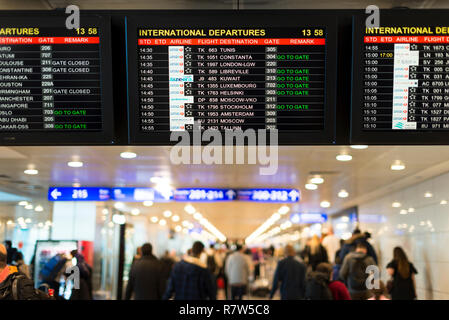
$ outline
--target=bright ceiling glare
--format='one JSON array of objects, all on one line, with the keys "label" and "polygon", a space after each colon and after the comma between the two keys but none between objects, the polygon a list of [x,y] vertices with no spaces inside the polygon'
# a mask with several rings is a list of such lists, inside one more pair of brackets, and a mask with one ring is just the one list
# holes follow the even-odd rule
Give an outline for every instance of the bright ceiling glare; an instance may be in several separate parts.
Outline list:
[{"label": "bright ceiling glare", "polygon": [[429,192],[426,192],[424,195],[425,198],[432,198],[433,196],[433,194]]},{"label": "bright ceiling glare", "polygon": [[36,206],[34,210],[37,212],[43,212],[44,210],[44,209],[41,205],[37,205],[39,206]]},{"label": "bright ceiling glare", "polygon": [[74,168],[78,168],[83,167],[83,162],[79,161],[71,161],[67,163],[68,166]]},{"label": "bright ceiling glare", "polygon": [[162,219],[160,220],[159,221],[159,225],[164,226],[167,224],[166,220]]},{"label": "bright ceiling glare", "polygon": [[308,190],[315,190],[319,187],[317,185],[312,183],[309,183],[305,185],[305,188]]},{"label": "bright ceiling glare", "polygon": [[348,154],[340,154],[336,156],[336,159],[339,161],[350,161],[352,160],[352,156]]},{"label": "bright ceiling glare", "polygon": [[178,215],[174,215],[172,218],[172,221],[175,222],[179,222],[180,221],[180,217]]},{"label": "bright ceiling glare", "polygon": [[279,214],[283,215],[289,212],[290,210],[290,208],[289,207],[284,205],[284,206],[281,207],[278,211]]},{"label": "bright ceiling glare", "polygon": [[338,193],[338,197],[343,198],[347,198],[349,195],[349,193],[345,190],[344,189],[342,190]]},{"label": "bright ceiling glare", "polygon": [[364,150],[362,149],[367,149],[368,147],[368,145],[351,145],[350,147],[353,149]]},{"label": "bright ceiling glare", "polygon": [[416,210],[412,207],[408,208],[408,210],[409,213],[414,213],[415,211]]},{"label": "bright ceiling glare", "polygon": [[396,161],[391,165],[390,169],[394,171],[398,171],[406,169],[405,168],[405,164],[402,162],[398,160]]},{"label": "bright ceiling glare", "polygon": [[196,210],[191,204],[187,204],[184,208],[185,211],[189,214],[193,214],[197,211]]},{"label": "bright ceiling glare", "polygon": [[128,159],[132,159],[137,157],[137,154],[136,153],[127,151],[128,152],[122,152],[120,155],[121,158]]},{"label": "bright ceiling glare", "polygon": [[122,214],[114,214],[112,217],[112,222],[119,225],[122,225],[126,223],[126,217]]},{"label": "bright ceiling glare", "polygon": [[202,218],[202,214],[198,212],[194,214],[194,219],[199,220]]},{"label": "bright ceiling glare", "polygon": [[151,217],[150,221],[153,223],[157,223],[159,221],[158,217],[154,216],[152,217]]},{"label": "bright ceiling glare", "polygon": [[140,210],[136,208],[135,208],[131,210],[131,214],[135,216],[139,215],[140,214]]},{"label": "bright ceiling glare", "polygon": [[310,181],[311,184],[321,184],[325,181],[324,180],[321,176],[315,176],[311,178]]},{"label": "bright ceiling glare", "polygon": [[122,202],[117,202],[114,204],[114,208],[118,210],[123,210],[125,208],[125,204]]},{"label": "bright ceiling glare", "polygon": [[440,204],[442,205],[446,205],[448,203],[447,200],[441,200]]},{"label": "bright ceiling glare", "polygon": [[407,214],[408,212],[408,210],[402,209],[401,211],[400,209],[400,214],[403,215]]},{"label": "bright ceiling glare", "polygon": [[163,212],[163,216],[167,218],[168,218],[172,216],[172,212],[169,210],[167,210]]},{"label": "bright ceiling glare", "polygon": [[321,207],[324,208],[329,208],[331,205],[332,204],[328,201],[322,201],[320,204]]},{"label": "bright ceiling glare", "polygon": [[145,207],[150,207],[154,204],[153,201],[144,201],[143,204]]},{"label": "bright ceiling glare", "polygon": [[30,210],[32,210],[34,208],[33,205],[29,204],[25,206],[25,209]]},{"label": "bright ceiling glare", "polygon": [[178,224],[175,228],[176,233],[177,232],[181,232],[182,231],[182,227],[179,225]]},{"label": "bright ceiling glare", "polygon": [[401,203],[396,201],[392,203],[392,207],[397,208],[401,207]]},{"label": "bright ceiling glare", "polygon": [[20,206],[24,206],[28,205],[28,202],[26,201],[21,201],[17,204]]},{"label": "bright ceiling glare", "polygon": [[36,175],[38,174],[38,170],[34,169],[26,169],[24,172],[25,174],[30,175]]}]

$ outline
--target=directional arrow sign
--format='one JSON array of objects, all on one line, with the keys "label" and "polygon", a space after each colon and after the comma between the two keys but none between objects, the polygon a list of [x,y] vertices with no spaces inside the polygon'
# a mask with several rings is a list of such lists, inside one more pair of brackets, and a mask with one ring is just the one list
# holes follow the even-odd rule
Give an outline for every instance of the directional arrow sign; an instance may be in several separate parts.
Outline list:
[{"label": "directional arrow sign", "polygon": [[62,194],[62,193],[58,191],[59,190],[55,188],[50,194],[53,199],[53,200],[57,200],[59,196],[63,195]]},{"label": "directional arrow sign", "polygon": [[80,188],[64,187],[50,187],[48,191],[48,200],[51,201],[107,201],[111,199],[111,191],[109,188],[93,187]]}]

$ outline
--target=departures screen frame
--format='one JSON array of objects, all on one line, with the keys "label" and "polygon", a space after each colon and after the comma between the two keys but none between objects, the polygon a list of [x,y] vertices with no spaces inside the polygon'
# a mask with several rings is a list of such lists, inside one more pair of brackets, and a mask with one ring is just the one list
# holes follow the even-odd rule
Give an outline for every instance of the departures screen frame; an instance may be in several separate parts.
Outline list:
[{"label": "departures screen frame", "polygon": [[[112,93],[112,76],[113,72],[112,67],[111,42],[111,22],[109,16],[93,13],[80,13],[80,28],[91,26],[96,26],[99,28],[100,68],[100,82],[102,114],[102,127],[101,131],[90,131],[86,132],[78,131],[50,131],[46,132],[43,130],[26,132],[8,131],[0,132],[0,145],[106,145],[113,144],[114,134],[114,109]],[[24,14],[13,12],[9,14],[4,12],[0,12],[0,27],[47,28],[66,28],[66,21],[67,17],[64,13],[55,11],[45,12],[40,11],[38,12],[28,12]]]},{"label": "departures screen frame", "polygon": [[[278,145],[334,144],[336,135],[336,92],[337,70],[337,17],[329,13],[319,13],[307,14],[298,10],[276,10],[272,11],[260,10],[246,10],[242,11],[224,10],[211,11],[201,10],[184,10],[170,11],[162,10],[150,12],[127,14],[126,19],[127,48],[128,56],[127,68],[128,80],[128,123],[129,144],[152,145],[173,145],[178,141],[170,141],[170,132],[158,132],[146,133],[140,131],[139,114],[138,54],[138,28],[147,28],[154,27],[159,29],[166,28],[260,28],[325,27],[326,31],[325,62],[324,130],[317,132],[305,132],[297,134],[282,133],[280,130]],[[270,136],[267,132],[267,141]]]},{"label": "departures screen frame", "polygon": [[[363,42],[365,22],[369,15],[362,13],[353,15],[353,47],[352,56],[351,115],[350,144],[357,144],[384,145],[423,145],[427,144],[440,145],[447,145],[449,140],[449,130],[432,130],[425,131],[399,130],[393,129],[374,131],[364,131],[362,127],[363,81],[363,69],[364,65],[363,60]],[[380,27],[384,27],[415,26],[420,27],[429,26],[433,27],[440,26],[449,26],[447,22],[447,10],[417,10],[395,9],[393,10],[380,10]]]}]

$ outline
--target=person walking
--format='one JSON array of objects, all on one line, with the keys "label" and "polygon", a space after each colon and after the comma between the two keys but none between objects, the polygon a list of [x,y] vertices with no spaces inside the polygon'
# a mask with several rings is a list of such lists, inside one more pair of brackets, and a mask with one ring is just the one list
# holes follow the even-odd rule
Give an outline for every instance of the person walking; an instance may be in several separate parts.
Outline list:
[{"label": "person walking", "polygon": [[243,253],[243,246],[237,243],[235,252],[230,255],[226,262],[225,270],[231,290],[231,300],[242,300],[243,296],[246,292],[249,277],[250,273],[249,267],[247,259]]},{"label": "person walking", "polygon": [[312,271],[315,271],[317,265],[322,262],[328,262],[328,256],[326,250],[321,244],[318,236],[314,235],[310,241],[308,245],[307,244],[303,253],[303,257],[310,267],[311,267]]},{"label": "person walking", "polygon": [[165,288],[165,278],[162,276],[163,272],[162,267],[163,269],[162,263],[152,254],[152,245],[149,243],[145,243],[141,248],[141,257],[135,260],[131,268],[125,295],[125,300],[130,300],[134,293],[134,300],[161,300],[163,292]]},{"label": "person walking", "polygon": [[333,300],[351,300],[351,298],[348,290],[344,283],[340,281],[333,281],[333,273],[334,271],[332,265],[328,263],[320,263],[317,267],[317,272],[320,272],[327,275],[329,280],[328,287],[332,294]]},{"label": "person walking", "polygon": [[366,284],[366,280],[369,274],[366,273],[367,267],[376,264],[373,258],[367,254],[368,249],[365,241],[357,243],[355,251],[346,255],[340,270],[340,277],[346,284],[351,296],[351,300],[368,300],[369,294]]},{"label": "person walking", "polygon": [[207,269],[207,265],[202,262],[200,258],[201,255],[204,250],[204,246],[201,242],[197,241],[193,245],[191,251],[191,256],[186,256],[174,266],[168,282],[167,288],[163,296],[163,300],[171,299],[174,295],[174,300],[214,300],[215,298],[213,285],[211,279],[211,275]]},{"label": "person walking", "polygon": [[270,299],[272,299],[279,286],[279,282],[281,283],[280,290],[281,300],[299,300],[304,298],[305,286],[306,266],[295,257],[296,253],[292,245],[287,245],[285,248],[285,258],[278,262],[274,276],[272,288],[270,295]]},{"label": "person walking", "polygon": [[374,249],[367,239],[367,235],[361,233],[360,229],[355,229],[353,232],[352,237],[346,241],[341,250],[339,256],[341,261],[343,261],[347,254],[354,251],[357,244],[360,243],[364,243],[367,249],[367,254],[373,258],[377,265],[378,261],[377,255]]},{"label": "person walking", "polygon": [[388,274],[392,277],[390,284],[390,292],[392,300],[411,300],[416,299],[416,292],[415,275],[418,273],[413,264],[409,261],[405,252],[401,247],[395,247],[393,251],[393,259],[387,266],[387,270]]},{"label": "person walking", "polygon": [[334,234],[332,225],[328,228],[328,233],[324,239],[322,240],[322,244],[325,249],[326,249],[329,262],[333,265],[335,263],[335,259],[336,253],[340,248],[340,238]]}]

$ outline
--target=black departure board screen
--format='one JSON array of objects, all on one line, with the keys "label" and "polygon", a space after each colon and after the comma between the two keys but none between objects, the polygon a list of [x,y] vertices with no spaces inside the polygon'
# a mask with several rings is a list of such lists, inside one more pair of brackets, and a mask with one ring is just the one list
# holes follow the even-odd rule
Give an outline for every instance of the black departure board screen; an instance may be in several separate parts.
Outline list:
[{"label": "black departure board screen", "polygon": [[406,144],[427,143],[446,143],[449,136],[449,26],[445,18],[438,15],[410,14],[398,13],[382,15],[379,28],[366,28],[364,19],[359,18],[355,19],[353,80],[352,125],[352,143],[379,143],[383,144],[398,143]]},{"label": "black departure board screen", "polygon": [[106,21],[98,16],[92,17],[81,16],[81,24],[79,29],[66,29],[65,17],[43,16],[39,18],[1,18],[0,23],[0,143],[34,143],[43,144],[56,143],[60,144],[83,143],[107,143],[111,141],[112,129],[111,69],[107,52],[110,52],[109,27]]},{"label": "black departure board screen", "polygon": [[333,25],[324,19],[318,19],[287,16],[283,19],[279,16],[259,13],[257,17],[250,14],[221,14],[208,16],[204,12],[177,18],[162,15],[153,19],[137,19],[128,27],[129,49],[134,55],[130,57],[129,73],[134,75],[131,82],[134,87],[131,102],[131,126],[133,142],[146,143],[169,143],[170,132],[193,130],[194,123],[199,123],[201,130],[242,130],[253,129],[278,130],[280,144],[333,142],[333,110],[332,87],[334,54],[329,54],[330,49],[334,50]]}]

